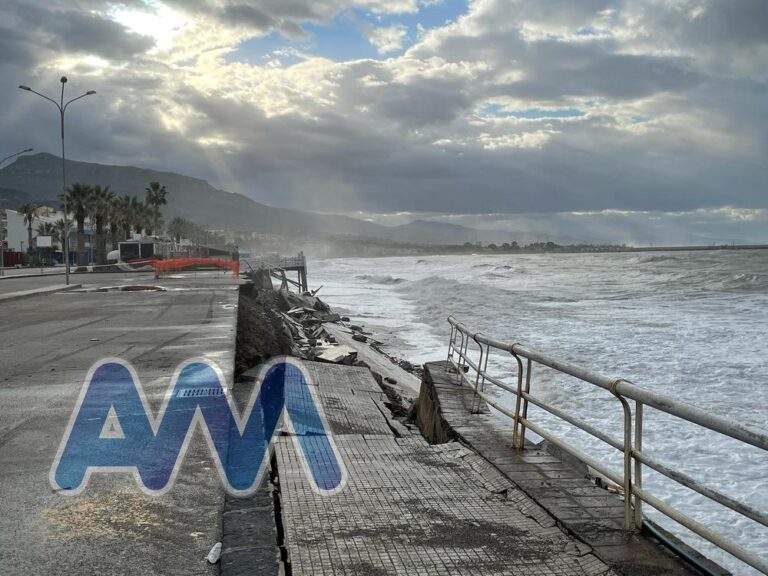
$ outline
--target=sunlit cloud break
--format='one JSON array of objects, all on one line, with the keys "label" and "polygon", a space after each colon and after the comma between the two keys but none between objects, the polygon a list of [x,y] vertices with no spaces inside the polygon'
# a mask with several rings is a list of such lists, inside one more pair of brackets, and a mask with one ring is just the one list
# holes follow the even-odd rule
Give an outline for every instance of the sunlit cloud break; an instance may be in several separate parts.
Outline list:
[{"label": "sunlit cloud break", "polygon": [[[3,77],[34,86],[54,86],[60,74],[69,73],[73,90],[81,83],[100,92],[100,101],[70,119],[72,158],[169,170],[209,179],[213,184],[269,204],[330,212],[477,214],[495,212],[507,214],[624,211],[692,212],[699,209],[748,211],[734,222],[755,222],[750,211],[768,209],[766,154],[768,150],[768,36],[768,16],[761,2],[738,2],[570,1],[476,0],[469,3],[366,0],[317,2],[238,3],[230,0],[115,2],[93,0],[9,0],[0,9],[0,42]],[[0,103],[9,111],[0,122],[4,134],[25,132],[36,149],[51,150],[49,119],[9,89],[0,93]]]}]

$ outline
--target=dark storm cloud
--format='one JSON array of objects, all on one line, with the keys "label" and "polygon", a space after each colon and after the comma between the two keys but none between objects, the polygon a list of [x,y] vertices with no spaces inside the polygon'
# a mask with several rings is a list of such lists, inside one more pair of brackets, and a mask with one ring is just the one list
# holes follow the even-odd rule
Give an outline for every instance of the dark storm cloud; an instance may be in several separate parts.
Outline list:
[{"label": "dark storm cloud", "polygon": [[[0,10],[0,34],[5,38],[15,38],[17,43],[17,53],[22,52],[21,58],[31,59],[31,53],[36,53],[39,60],[46,49],[49,57],[57,55],[76,54],[96,55],[108,59],[125,61],[136,55],[149,50],[154,44],[150,38],[129,32],[125,27],[105,17],[91,13],[52,6],[38,5],[33,2],[10,2]],[[18,62],[15,58],[8,62]]]},{"label": "dark storm cloud", "polygon": [[115,60],[128,60],[133,56],[144,52],[150,49],[154,43],[150,38],[133,33],[127,32],[123,26],[105,18],[96,15],[73,12],[61,12],[54,14],[50,26],[42,31],[50,38],[47,43],[48,47],[57,52],[71,53],[92,54]]},{"label": "dark storm cloud", "polygon": [[537,42],[523,58],[527,72],[524,79],[509,86],[510,95],[538,100],[545,100],[566,96],[600,96],[615,99],[639,99],[659,92],[685,90],[702,81],[698,74],[687,71],[672,59],[649,56],[610,53],[600,43],[570,46],[554,41]]},{"label": "dark storm cloud", "polygon": [[[764,62],[765,1],[689,2],[685,11],[660,2],[480,0],[461,21],[423,34],[403,56],[382,61],[301,59],[295,67],[231,63],[211,54],[212,49],[234,50],[242,39],[276,30],[286,36],[302,36],[305,22],[324,22],[345,8],[340,1],[271,0],[262,2],[194,0],[163,3],[200,19],[179,53],[157,50],[159,38],[134,34],[108,18],[113,5],[92,0],[68,3],[33,1],[0,6],[0,49],[10,57],[0,60],[0,76],[11,80],[0,93],[2,145],[55,151],[57,129],[52,107],[14,88],[27,83],[47,92],[55,92],[60,71],[49,67],[54,58],[93,54],[120,66],[101,69],[80,62],[69,76],[72,94],[94,88],[99,94],[68,111],[68,145],[73,157],[85,160],[145,166],[203,177],[224,188],[247,194],[265,203],[326,211],[485,213],[558,213],[583,210],[684,211],[730,205],[745,208],[768,208],[766,156],[768,152],[768,87]],[[580,110],[575,118],[513,117],[516,112],[543,108]]]}]

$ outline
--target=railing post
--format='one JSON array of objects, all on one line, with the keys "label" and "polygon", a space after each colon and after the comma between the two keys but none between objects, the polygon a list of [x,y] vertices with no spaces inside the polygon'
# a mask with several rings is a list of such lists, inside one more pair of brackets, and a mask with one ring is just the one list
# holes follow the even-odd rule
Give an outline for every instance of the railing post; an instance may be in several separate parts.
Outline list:
[{"label": "railing post", "polygon": [[454,324],[450,322],[451,318],[448,318],[451,328],[451,333],[449,341],[447,358],[446,361],[446,371],[449,371],[451,364],[452,357],[454,349],[455,337],[456,332],[456,328]]},{"label": "railing post", "polygon": [[[520,434],[519,429],[520,423],[520,414],[522,394],[523,376],[523,365],[519,356],[514,352],[514,345],[510,347],[510,351],[516,361],[518,366],[517,377],[517,391],[515,409],[515,413],[513,431],[512,446],[513,448],[518,446],[518,441]],[[522,443],[518,447],[523,448]]]},{"label": "railing post", "polygon": [[480,353],[480,357],[477,366],[477,371],[475,383],[475,393],[472,408],[472,413],[479,413],[482,400],[479,394],[480,392],[484,391],[485,377],[484,375],[487,368],[488,358],[490,351],[490,346],[486,347],[485,352],[482,345],[478,340],[479,333],[473,334],[473,339],[479,347]]},{"label": "railing post", "polygon": [[625,531],[631,531],[634,525],[634,521],[632,503],[632,440],[632,417],[631,410],[627,401],[617,392],[617,385],[624,380],[616,377],[610,384],[609,390],[620,402],[622,406],[624,415],[624,439],[623,443],[624,463],[623,484],[625,504],[624,527]]},{"label": "railing post", "polygon": [[[635,404],[636,408],[635,415],[635,438],[634,449],[641,453],[642,449],[643,421],[643,403],[636,400]],[[643,523],[642,500],[635,495],[634,502],[634,522],[635,526],[638,530],[642,529]],[[642,463],[637,457],[634,460],[635,467],[634,474],[634,484],[637,488],[642,489]]]},{"label": "railing post", "polygon": [[[523,398],[522,418],[520,420],[520,427],[521,431],[520,436],[520,448],[525,449],[525,436],[528,407],[528,399]],[[530,358],[528,357],[526,367],[525,390],[526,395],[530,393],[532,368],[533,364]]]},{"label": "railing post", "polygon": [[469,336],[465,335],[463,331],[460,331],[462,335],[462,340],[459,357],[460,361],[459,368],[457,372],[458,378],[458,385],[462,385],[464,378],[464,371],[465,367],[463,362],[466,362]]}]

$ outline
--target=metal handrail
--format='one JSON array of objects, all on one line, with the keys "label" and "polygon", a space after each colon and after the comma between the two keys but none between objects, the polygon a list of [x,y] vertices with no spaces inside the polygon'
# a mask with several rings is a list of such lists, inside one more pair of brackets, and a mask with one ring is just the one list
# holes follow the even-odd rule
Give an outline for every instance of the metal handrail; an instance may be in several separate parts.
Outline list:
[{"label": "metal handrail", "polygon": [[[768,527],[768,513],[754,508],[703,484],[697,480],[660,462],[642,451],[643,427],[643,408],[647,406],[750,445],[768,451],[768,431],[731,421],[671,397],[644,389],[620,378],[611,378],[573,363],[518,343],[502,341],[471,330],[451,316],[447,319],[451,327],[447,359],[449,365],[455,369],[457,384],[466,384],[475,391],[476,402],[472,411],[479,411],[482,401],[514,420],[512,446],[524,450],[526,428],[570,454],[622,488],[624,492],[625,509],[624,528],[628,530],[643,528],[642,503],[645,503],[764,574],[768,574],[768,561],[686,515],[647,491],[642,485],[643,465],[763,526]],[[530,391],[534,363],[542,365],[608,391],[621,402],[624,426],[623,439],[618,439],[532,395]],[[533,404],[598,439],[622,453],[624,457],[623,473],[619,474],[582,450],[567,443],[528,419],[528,403]],[[518,364],[516,388],[487,373],[490,349],[508,352]],[[484,391],[486,381],[514,394],[516,399],[514,412],[501,404]],[[469,355],[470,340],[479,348],[479,360],[475,361]],[[630,399],[634,403],[635,417],[633,426]],[[471,369],[474,377],[467,376]]]},{"label": "metal handrail", "polygon": [[257,257],[241,258],[242,261],[246,262],[251,269],[256,268],[287,268],[307,265],[306,264],[306,256],[264,256],[262,257]]}]

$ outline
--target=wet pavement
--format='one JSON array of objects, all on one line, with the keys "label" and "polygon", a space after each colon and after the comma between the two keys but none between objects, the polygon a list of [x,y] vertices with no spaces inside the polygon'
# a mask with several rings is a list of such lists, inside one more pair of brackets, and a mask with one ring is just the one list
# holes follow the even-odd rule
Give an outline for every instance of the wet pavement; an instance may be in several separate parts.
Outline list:
[{"label": "wet pavement", "polygon": [[[89,367],[101,358],[116,357],[129,361],[136,369],[153,410],[157,411],[176,367],[186,359],[202,356],[217,363],[231,385],[236,328],[237,281],[222,274],[199,274],[161,280],[168,292],[61,292],[0,302],[0,574],[216,574],[219,568],[204,561],[212,545],[220,539],[224,492],[201,432],[195,434],[173,489],[159,498],[143,494],[129,474],[94,474],[86,491],[80,496],[66,496],[53,491],[48,474]],[[152,274],[72,274],[72,281],[90,286],[105,286],[152,281]],[[18,291],[61,282],[61,278],[49,278],[0,280],[0,291]]]}]

